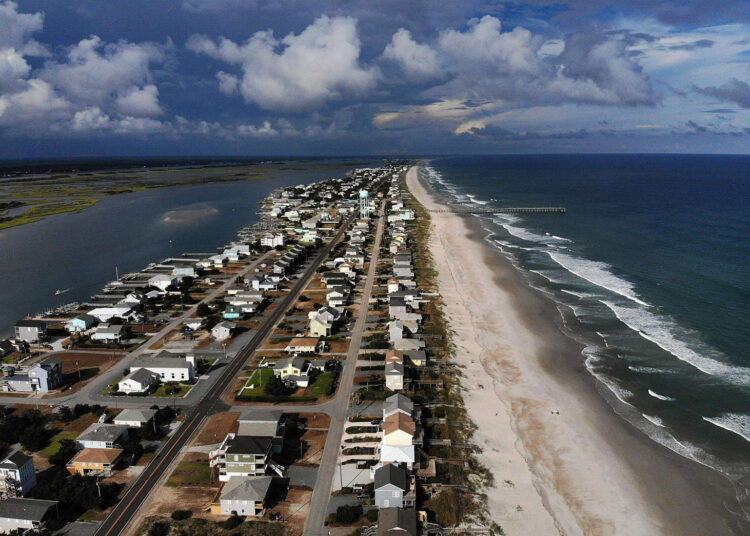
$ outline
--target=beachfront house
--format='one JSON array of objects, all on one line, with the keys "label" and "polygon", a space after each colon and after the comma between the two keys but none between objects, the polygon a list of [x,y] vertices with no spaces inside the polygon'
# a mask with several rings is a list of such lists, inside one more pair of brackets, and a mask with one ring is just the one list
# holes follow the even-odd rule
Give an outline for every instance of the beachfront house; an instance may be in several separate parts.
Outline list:
[{"label": "beachfront house", "polygon": [[377,536],[417,536],[416,511],[412,508],[380,508],[378,512]]},{"label": "beachfront house", "polygon": [[36,484],[36,476],[33,458],[25,454],[19,450],[14,450],[0,462],[0,493],[4,497],[15,497],[27,495]]},{"label": "beachfront house", "polygon": [[57,510],[58,502],[54,501],[24,498],[8,498],[10,499],[0,500],[0,533],[9,534],[13,531],[24,532],[30,530],[41,531],[48,520],[57,518],[58,514]]},{"label": "beachfront house", "polygon": [[272,438],[268,437],[245,436],[232,433],[228,433],[219,448],[209,452],[209,466],[218,468],[220,482],[228,482],[231,477],[263,476],[266,471],[266,466],[270,458],[273,443]]},{"label": "beachfront house", "polygon": [[403,363],[391,362],[385,364],[385,384],[386,388],[392,391],[404,390],[404,367]]},{"label": "beachfront house", "polygon": [[374,477],[374,483],[375,505],[379,508],[402,508],[404,505],[404,495],[409,491],[409,479],[407,471],[394,464],[380,466],[375,472]]},{"label": "beachfront house", "polygon": [[259,476],[255,477],[233,477],[229,479],[222,489],[220,497],[221,515],[255,516],[262,512],[267,494],[273,479],[269,476]]},{"label": "beachfront house", "polygon": [[383,404],[383,421],[392,415],[399,413],[403,414],[409,417],[413,417],[414,409],[413,402],[403,394],[399,393],[386,398]]},{"label": "beachfront house", "polygon": [[171,286],[175,285],[179,282],[179,278],[174,275],[161,274],[157,274],[149,279],[147,283],[149,286],[157,288],[162,291],[164,291]]}]

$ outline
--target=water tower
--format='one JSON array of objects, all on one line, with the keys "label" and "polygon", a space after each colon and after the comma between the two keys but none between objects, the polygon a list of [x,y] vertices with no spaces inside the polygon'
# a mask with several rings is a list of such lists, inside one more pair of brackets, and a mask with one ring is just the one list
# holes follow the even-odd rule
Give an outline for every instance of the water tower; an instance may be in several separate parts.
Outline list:
[{"label": "water tower", "polygon": [[369,207],[369,194],[367,190],[362,190],[359,195],[360,213],[360,219],[369,219],[370,212]]}]

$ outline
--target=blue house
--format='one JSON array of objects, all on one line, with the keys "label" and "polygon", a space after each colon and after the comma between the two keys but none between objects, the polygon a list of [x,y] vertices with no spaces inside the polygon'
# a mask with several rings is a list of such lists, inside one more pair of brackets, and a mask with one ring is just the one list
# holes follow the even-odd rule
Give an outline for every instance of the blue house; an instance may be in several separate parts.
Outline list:
[{"label": "blue house", "polygon": [[230,305],[226,307],[223,313],[223,319],[240,319],[243,313],[241,307],[237,306]]},{"label": "blue house", "polygon": [[68,325],[68,329],[71,333],[74,332],[81,332],[86,330],[93,326],[96,322],[96,320],[93,316],[84,313],[79,315],[75,317],[70,321]]}]

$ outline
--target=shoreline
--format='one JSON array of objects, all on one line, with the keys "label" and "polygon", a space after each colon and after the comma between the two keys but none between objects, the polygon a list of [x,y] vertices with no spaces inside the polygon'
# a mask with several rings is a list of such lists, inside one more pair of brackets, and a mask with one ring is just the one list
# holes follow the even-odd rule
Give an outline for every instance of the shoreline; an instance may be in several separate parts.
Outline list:
[{"label": "shoreline", "polygon": [[[596,380],[583,368],[582,346],[562,333],[559,314],[553,302],[529,287],[519,271],[484,242],[484,232],[476,220],[447,213],[432,216],[430,244],[446,316],[455,335],[456,361],[463,369],[464,398],[469,416],[479,426],[474,439],[483,450],[483,462],[495,476],[494,488],[487,490],[489,514],[510,534],[740,534],[729,522],[726,505],[734,498],[729,483],[716,473],[662,447],[620,418],[597,391]],[[416,166],[408,170],[407,187],[425,209],[444,207],[419,179]]]}]

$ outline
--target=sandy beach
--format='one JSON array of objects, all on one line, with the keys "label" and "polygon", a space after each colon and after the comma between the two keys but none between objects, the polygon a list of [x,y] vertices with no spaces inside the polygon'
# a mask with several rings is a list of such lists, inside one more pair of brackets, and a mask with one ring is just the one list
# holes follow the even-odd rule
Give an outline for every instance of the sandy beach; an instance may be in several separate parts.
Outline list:
[{"label": "sandy beach", "polygon": [[[464,397],[470,418],[479,426],[474,440],[483,450],[482,459],[495,477],[494,487],[488,491],[490,515],[510,535],[704,535],[736,534],[722,510],[732,496],[726,482],[712,472],[661,447],[619,418],[596,390],[594,380],[583,370],[581,346],[561,333],[556,306],[528,286],[512,265],[492,252],[483,241],[482,232],[467,219],[450,213],[432,214],[430,246],[438,273],[439,288],[457,348],[456,360],[463,368]],[[407,186],[416,199],[428,209],[443,207],[419,180],[416,165],[407,174]]]}]

